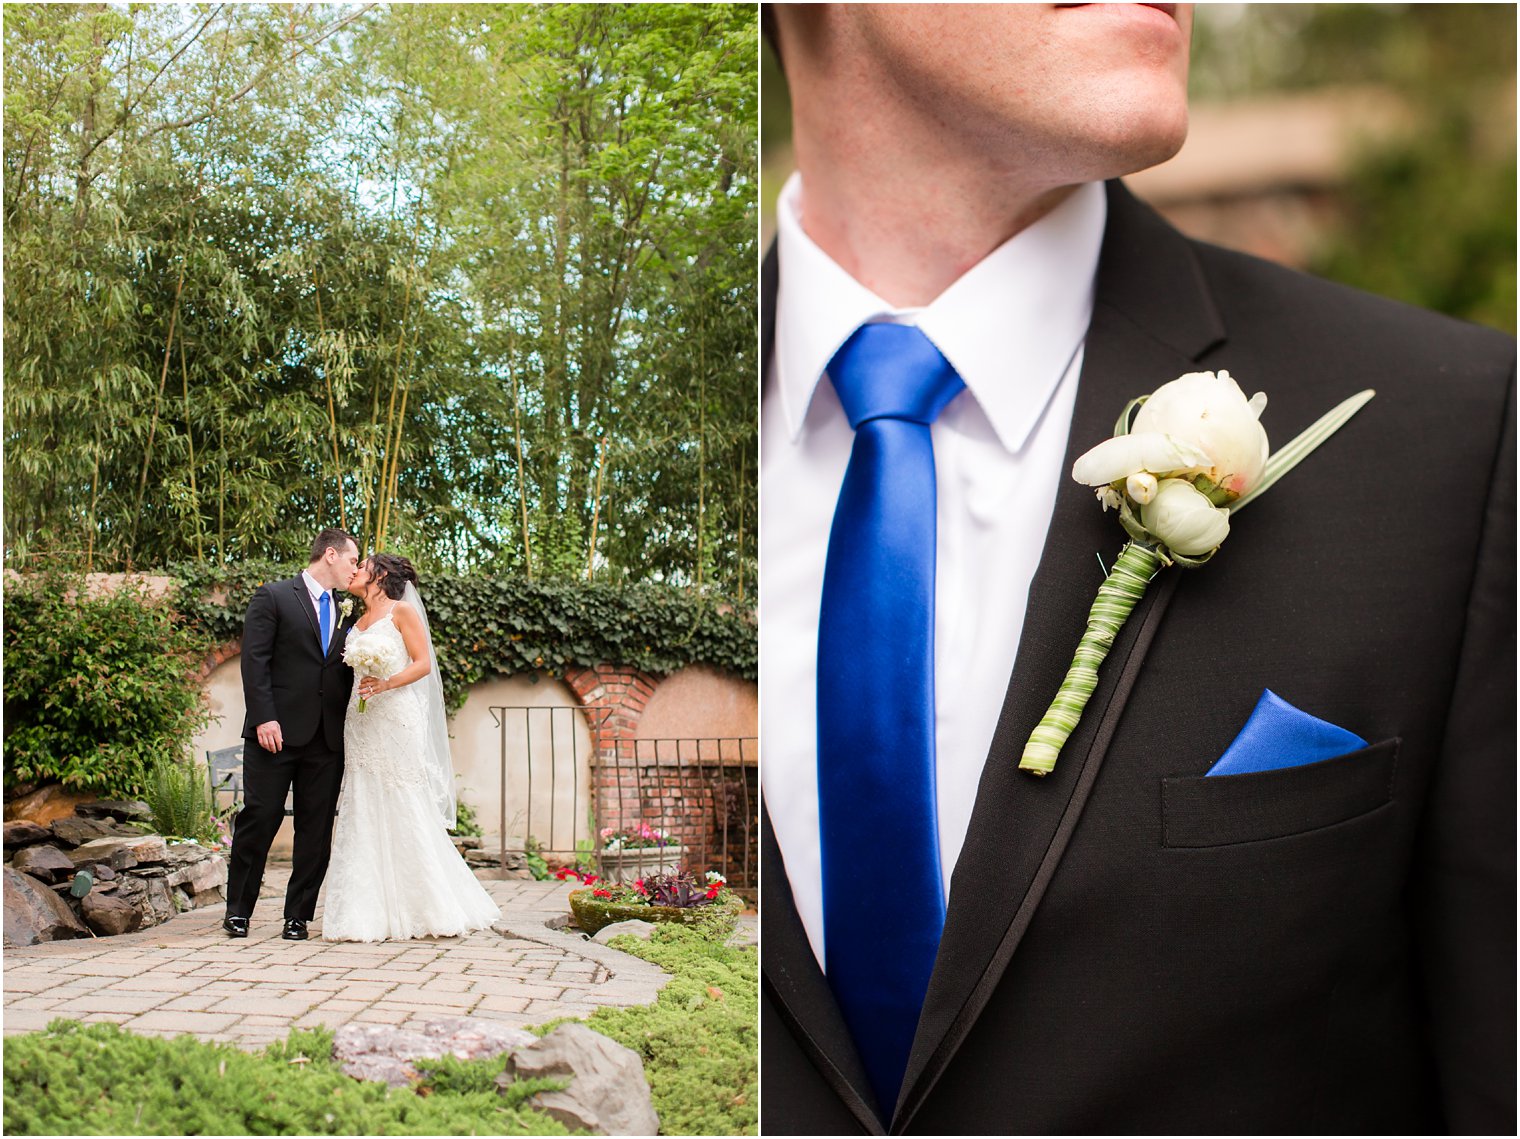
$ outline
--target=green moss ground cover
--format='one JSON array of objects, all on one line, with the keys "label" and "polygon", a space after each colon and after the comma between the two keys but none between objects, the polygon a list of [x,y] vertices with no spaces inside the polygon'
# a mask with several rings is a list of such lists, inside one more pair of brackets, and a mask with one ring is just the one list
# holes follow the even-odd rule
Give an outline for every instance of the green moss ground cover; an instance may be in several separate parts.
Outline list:
[{"label": "green moss ground cover", "polygon": [[[398,1089],[352,1080],[331,1059],[331,1031],[298,1031],[258,1055],[184,1036],[173,1040],[131,1035],[115,1026],[56,1021],[44,1032],[8,1037],[4,1051],[4,1132],[19,1135],[101,1134],[548,1135],[568,1133],[560,1124],[524,1105],[527,1098],[551,1082],[520,1083],[504,1098],[492,1084],[506,1058],[478,1061],[440,1060],[415,1089]],[[616,947],[653,961],[673,976],[654,1006],[598,1010],[589,1025],[641,1054],[664,1134],[755,1134],[757,1127],[758,959],[754,949],[728,949],[684,928],[661,926],[648,944],[634,938],[616,938]]]}]

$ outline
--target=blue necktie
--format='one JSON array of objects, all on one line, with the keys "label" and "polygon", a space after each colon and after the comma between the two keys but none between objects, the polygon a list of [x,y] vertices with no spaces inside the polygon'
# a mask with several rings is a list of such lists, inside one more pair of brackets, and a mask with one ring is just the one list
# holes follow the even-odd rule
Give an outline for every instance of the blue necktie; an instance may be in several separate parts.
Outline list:
[{"label": "blue necktie", "polygon": [[321,645],[325,656],[330,643],[331,623],[330,601],[328,592],[324,591],[319,597],[319,621]]},{"label": "blue necktie", "polygon": [[834,356],[827,371],[856,435],[830,533],[819,624],[817,702],[819,791],[825,933],[825,970],[886,1116],[894,1109],[944,923],[944,903],[936,819],[934,720],[933,635],[936,522],[935,466],[929,426],[964,384],[933,344],[916,327],[869,323],[859,328]]}]

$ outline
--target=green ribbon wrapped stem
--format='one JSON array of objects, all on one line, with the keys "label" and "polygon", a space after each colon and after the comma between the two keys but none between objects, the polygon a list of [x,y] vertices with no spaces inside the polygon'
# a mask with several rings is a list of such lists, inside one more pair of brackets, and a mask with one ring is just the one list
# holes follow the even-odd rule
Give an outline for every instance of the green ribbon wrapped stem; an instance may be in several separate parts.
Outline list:
[{"label": "green ribbon wrapped stem", "polygon": [[1053,770],[1061,750],[1078,723],[1098,681],[1098,672],[1120,630],[1164,562],[1158,550],[1129,540],[1098,591],[1089,614],[1086,630],[1054,700],[1026,744],[1018,768],[1041,778]]}]

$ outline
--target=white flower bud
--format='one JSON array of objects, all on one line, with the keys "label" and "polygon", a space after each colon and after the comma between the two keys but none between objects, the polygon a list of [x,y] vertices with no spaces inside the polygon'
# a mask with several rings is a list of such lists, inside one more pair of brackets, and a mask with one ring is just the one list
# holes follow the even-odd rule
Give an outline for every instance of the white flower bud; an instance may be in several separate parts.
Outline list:
[{"label": "white flower bud", "polygon": [[1142,508],[1141,521],[1145,528],[1172,551],[1185,556],[1200,556],[1217,548],[1229,532],[1229,511],[1215,506],[1186,480],[1168,479],[1160,482],[1153,500]]},{"label": "white flower bud", "polygon": [[1159,482],[1154,475],[1146,472],[1140,472],[1129,476],[1126,482],[1126,490],[1130,498],[1139,504],[1144,505],[1150,503],[1155,496]]}]

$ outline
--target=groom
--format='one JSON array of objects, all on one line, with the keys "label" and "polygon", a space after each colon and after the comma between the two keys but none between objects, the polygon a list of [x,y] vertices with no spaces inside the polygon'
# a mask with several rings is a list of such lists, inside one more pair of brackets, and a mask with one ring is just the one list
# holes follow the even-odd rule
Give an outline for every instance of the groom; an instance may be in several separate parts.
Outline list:
[{"label": "groom", "polygon": [[[782,190],[764,284],[761,468],[763,1134],[1513,1133],[1515,1124],[1515,735],[1514,340],[1183,238],[1112,179],[1167,159],[1186,130],[1187,5],[767,5],[791,91],[798,176]],[[1344,398],[1372,386],[1377,398],[1245,513],[1208,567],[1163,570],[1116,639],[1087,709],[1052,774],[1039,780],[1017,770],[1021,749],[1058,688],[1123,530],[1069,474],[1075,458],[1111,434],[1124,404],[1187,372],[1224,370],[1270,398],[1261,422],[1279,447]],[[1265,734],[1268,770],[1209,776],[1234,741]],[[1341,753],[1305,763],[1295,737],[1311,716],[1340,730]],[[1246,731],[1268,688],[1289,704]],[[882,556],[883,518],[900,541]]]},{"label": "groom", "polygon": [[343,727],[354,674],[342,659],[343,641],[349,622],[333,592],[347,587],[358,568],[358,545],[350,534],[332,527],[316,535],[308,567],[296,577],[263,585],[255,592],[246,614],[241,659],[245,704],[244,805],[236,820],[231,851],[224,930],[233,938],[247,937],[269,849],[283,818],[286,797],[294,788],[294,842],[291,877],[285,894],[283,938],[305,940],[329,860],[331,830],[343,773]]}]

